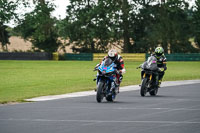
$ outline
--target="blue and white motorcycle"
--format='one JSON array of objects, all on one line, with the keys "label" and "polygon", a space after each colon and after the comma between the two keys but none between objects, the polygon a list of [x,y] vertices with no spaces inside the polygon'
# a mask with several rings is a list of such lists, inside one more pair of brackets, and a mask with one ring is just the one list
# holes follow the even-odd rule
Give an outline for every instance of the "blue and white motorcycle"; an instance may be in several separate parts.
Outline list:
[{"label": "blue and white motorcycle", "polygon": [[117,74],[116,64],[109,58],[107,58],[101,63],[102,64],[95,69],[99,72],[97,72],[97,80],[96,78],[97,87],[96,91],[97,91],[96,98],[97,102],[101,103],[104,97],[105,97],[107,101],[111,101],[112,102],[116,98],[117,92],[119,86],[116,83],[116,72]]}]

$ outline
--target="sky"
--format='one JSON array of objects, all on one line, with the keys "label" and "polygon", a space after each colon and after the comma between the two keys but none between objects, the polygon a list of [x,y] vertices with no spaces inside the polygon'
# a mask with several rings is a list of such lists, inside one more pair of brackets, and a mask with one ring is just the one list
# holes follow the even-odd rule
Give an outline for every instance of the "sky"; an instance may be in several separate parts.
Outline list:
[{"label": "sky", "polygon": [[55,0],[54,4],[56,5],[56,10],[51,14],[54,16],[58,18],[58,19],[61,18],[61,19],[65,18],[66,14],[66,6],[69,5],[69,0]]}]

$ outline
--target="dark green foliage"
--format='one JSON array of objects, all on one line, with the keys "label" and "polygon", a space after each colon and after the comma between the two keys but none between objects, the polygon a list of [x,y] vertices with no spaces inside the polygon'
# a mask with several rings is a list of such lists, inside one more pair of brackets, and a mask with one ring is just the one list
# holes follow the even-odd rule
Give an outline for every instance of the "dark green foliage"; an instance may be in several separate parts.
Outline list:
[{"label": "dark green foliage", "polygon": [[[3,48],[5,47],[3,46],[8,46],[5,44],[9,44],[9,36],[10,38],[8,31],[6,30],[7,26],[3,25],[0,24],[0,42]],[[7,48],[6,49],[7,51]],[[4,50],[5,50],[5,49],[4,48]]]},{"label": "dark green foliage", "polygon": [[113,19],[112,10],[111,6],[116,3],[113,0],[113,4],[110,0],[108,5],[108,0],[95,2],[95,0],[78,0],[80,1],[75,0],[71,0],[71,4],[68,7],[67,12],[68,14],[66,18],[61,22],[57,25],[60,27],[60,35],[66,38],[70,38],[70,43],[74,43],[73,50],[75,52],[103,52],[107,50],[106,47],[109,41],[111,41],[112,34],[114,29],[109,28],[112,24],[111,20]]},{"label": "dark green foliage", "polygon": [[[195,28],[193,28],[191,24],[194,20],[192,16],[193,12],[189,7],[188,3],[183,0],[172,0],[162,1],[162,3],[157,3],[153,0],[133,0],[129,1],[125,0],[119,1],[108,0],[95,2],[94,0],[71,0],[71,5],[69,6],[67,11],[68,15],[65,20],[62,21],[62,29],[64,29],[61,35],[68,39],[75,44],[73,50],[81,52],[97,52],[98,50],[102,51],[106,50],[107,43],[113,41],[117,42],[123,39],[124,44],[123,48],[123,52],[150,52],[154,51],[154,48],[160,45],[165,49],[165,52],[168,52],[168,49],[171,53],[180,52],[198,52],[198,49],[194,48],[189,40],[194,37],[193,35]],[[196,37],[196,41],[199,42],[200,38]],[[95,39],[99,41],[96,45],[96,43]],[[195,23],[199,24],[198,22]]]},{"label": "dark green foliage", "polygon": [[38,2],[36,5],[36,6],[35,10],[29,13],[25,14],[25,19],[21,21],[21,24],[15,29],[19,31],[20,31],[21,35],[24,39],[30,40],[35,48],[47,52],[53,52],[57,51],[58,46],[61,44],[59,40],[58,41],[58,37],[56,29],[54,25],[55,23],[55,18],[51,18],[50,15],[50,14],[54,9],[53,5],[49,4],[51,3],[46,3]]},{"label": "dark green foliage", "polygon": [[0,0],[0,23],[3,24],[7,23],[8,22],[12,19],[17,17],[17,15],[14,11],[16,10],[17,6],[19,0],[16,1],[16,2],[5,0]]},{"label": "dark green foliage", "polygon": [[184,1],[176,0],[168,0],[167,2],[160,4],[152,5],[149,3],[145,3],[141,9],[140,8],[140,13],[136,15],[135,19],[133,19],[135,26],[133,27],[134,31],[133,31],[135,43],[133,47],[133,51],[136,52],[152,52],[156,46],[160,44],[165,50],[165,52],[169,52],[166,50],[170,50],[171,53],[180,52],[197,52],[189,40],[192,36],[192,29],[191,25],[192,21],[191,17],[189,16],[190,10],[188,9],[188,5],[189,4]]},{"label": "dark green foliage", "polygon": [[[196,5],[192,8],[189,8],[189,4],[184,0],[163,0],[160,2],[155,2],[155,0],[70,0],[70,5],[66,8],[67,15],[65,19],[61,20],[57,20],[50,15],[54,9],[54,5],[51,4],[44,0],[34,0],[35,8],[32,12],[25,14],[23,19],[12,34],[20,35],[25,39],[30,40],[33,44],[35,50],[41,51],[52,52],[57,50],[61,43],[58,40],[58,36],[70,41],[65,45],[73,44],[72,48],[74,52],[90,53],[95,52],[107,52],[109,44],[121,45],[120,42],[123,42],[122,51],[127,53],[132,52],[140,53],[153,52],[156,46],[161,45],[165,50],[165,52],[176,53],[184,53],[199,52],[200,42],[200,0],[195,1]],[[15,2],[4,0],[0,0],[0,40],[2,45],[5,46],[9,43],[8,39],[9,35],[7,28],[4,24],[13,18],[17,18],[17,14],[14,12],[17,6],[17,4],[20,1],[26,5],[25,0],[18,0]]]},{"label": "dark green foliage", "polygon": [[180,53],[187,52],[191,51],[192,47],[190,41],[189,43],[189,39],[193,36],[191,36],[192,31],[191,28],[191,23],[192,21],[188,18],[188,14],[189,10],[188,7],[188,3],[178,0],[171,0],[163,5],[160,10],[160,14],[156,14],[159,15],[156,20],[159,20],[159,23],[157,23],[154,30],[153,30],[158,36],[160,40],[160,42],[165,49],[167,50],[169,45],[170,45],[170,52],[173,53]]},{"label": "dark green foliage", "polygon": [[[13,19],[17,18],[17,14],[13,11],[15,11],[17,7],[18,1],[15,2],[6,0],[0,0],[0,43],[4,49],[5,49],[4,47],[8,45],[6,44],[9,44],[9,36],[10,38],[8,31],[6,30],[8,26],[4,25],[7,23],[12,19]],[[7,46],[6,48],[7,51]]]},{"label": "dark green foliage", "polygon": [[151,6],[149,2],[139,1],[138,1],[137,5],[139,5],[143,7],[139,9],[134,8],[131,10],[138,10],[139,13],[137,13],[133,12],[131,15],[131,27],[132,31],[131,38],[133,38],[134,42],[134,43],[133,47],[132,52],[140,53],[141,52],[143,53],[149,51],[152,45],[152,43],[148,37],[148,35],[152,35],[152,32],[151,27],[154,26],[154,25],[156,21],[154,15],[153,17],[154,11],[154,9],[158,7],[154,6]]},{"label": "dark green foliage", "polygon": [[193,27],[194,33],[195,41],[199,48],[200,46],[200,0],[196,0],[195,2],[196,6],[194,6],[194,14],[193,19],[194,17],[193,22],[192,24],[195,26]]}]

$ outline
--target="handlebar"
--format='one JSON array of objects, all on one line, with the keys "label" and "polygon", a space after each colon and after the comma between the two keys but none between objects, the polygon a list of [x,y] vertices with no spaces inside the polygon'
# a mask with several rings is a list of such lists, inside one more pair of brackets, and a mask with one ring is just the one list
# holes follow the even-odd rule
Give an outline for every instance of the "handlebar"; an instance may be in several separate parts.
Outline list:
[{"label": "handlebar", "polygon": [[137,67],[136,68],[136,69],[143,68],[141,66],[143,65],[141,64]]},{"label": "handlebar", "polygon": [[140,66],[138,67],[135,68],[138,69],[142,67]]},{"label": "handlebar", "polygon": [[95,67],[93,70],[93,71],[97,71],[98,69],[97,68],[99,67]]}]

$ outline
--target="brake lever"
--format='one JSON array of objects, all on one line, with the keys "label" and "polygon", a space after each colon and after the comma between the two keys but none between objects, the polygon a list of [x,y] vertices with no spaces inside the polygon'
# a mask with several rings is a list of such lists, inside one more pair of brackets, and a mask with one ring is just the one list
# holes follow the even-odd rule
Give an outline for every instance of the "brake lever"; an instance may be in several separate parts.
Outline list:
[{"label": "brake lever", "polygon": [[97,71],[98,70],[96,66],[93,71]]},{"label": "brake lever", "polygon": [[140,66],[138,67],[135,68],[138,69],[142,67]]}]

